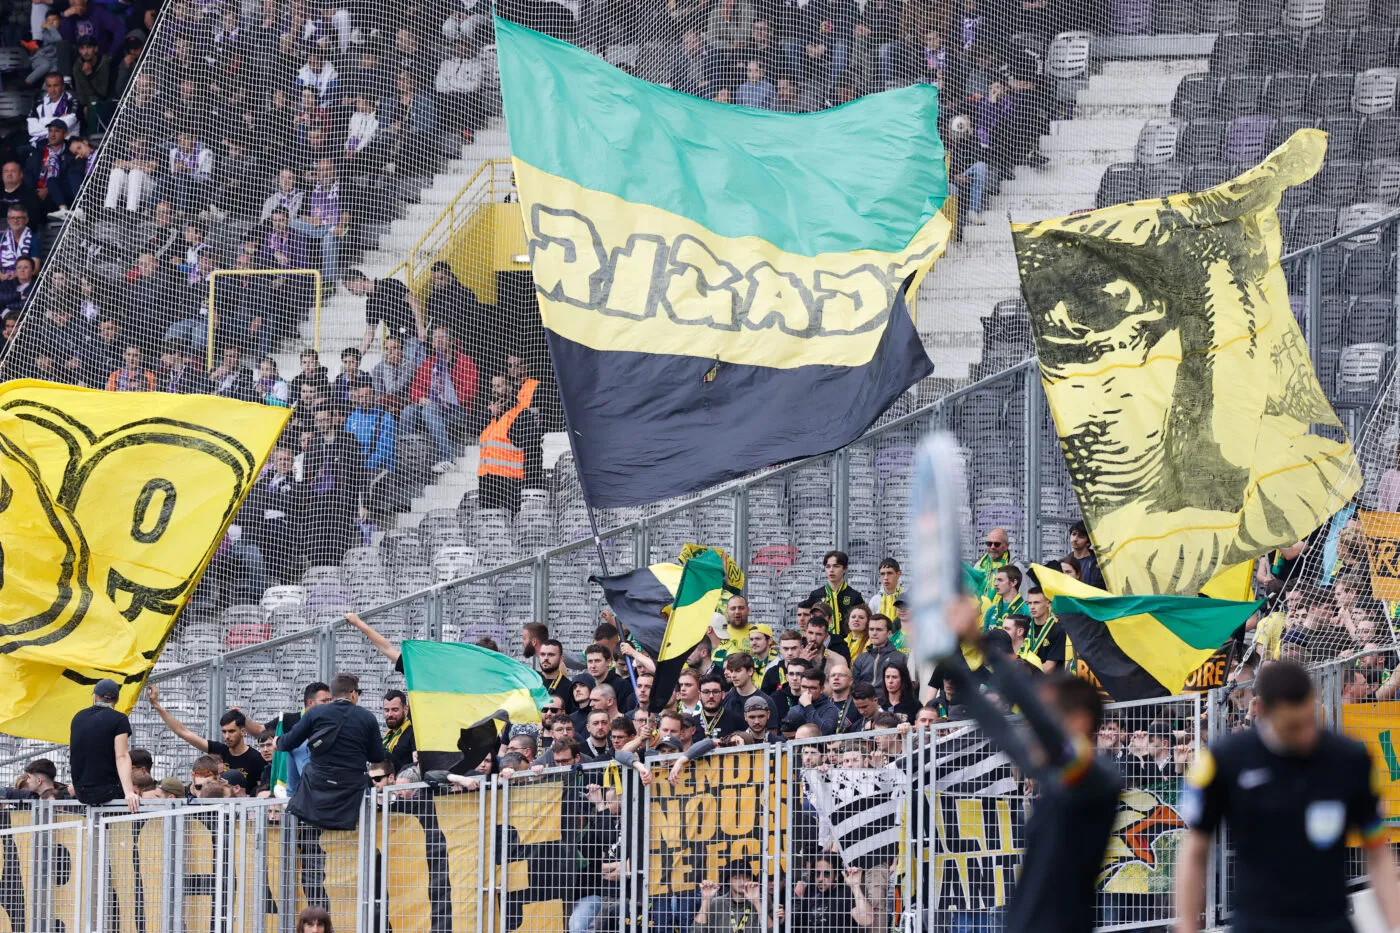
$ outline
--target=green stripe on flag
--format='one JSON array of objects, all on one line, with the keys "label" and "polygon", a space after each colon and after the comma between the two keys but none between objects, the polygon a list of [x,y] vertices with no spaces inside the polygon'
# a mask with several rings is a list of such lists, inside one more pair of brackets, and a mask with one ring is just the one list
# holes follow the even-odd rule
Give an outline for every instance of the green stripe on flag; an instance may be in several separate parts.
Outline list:
[{"label": "green stripe on flag", "polygon": [[1190,648],[1214,651],[1262,605],[1262,601],[1241,602],[1193,597],[1154,595],[1082,599],[1066,596],[1055,596],[1054,603],[1056,613],[1075,612],[1097,621],[1106,623],[1132,616],[1148,615],[1154,618],[1171,637]]},{"label": "green stripe on flag", "polygon": [[940,209],[948,191],[944,150],[937,131],[938,93],[933,86],[917,85],[876,94],[815,114],[784,114],[701,100],[628,75],[592,54],[498,17],[495,32],[501,84],[514,156],[533,167],[591,189],[679,214],[725,237],[759,236],[784,251],[808,256],[862,250],[901,250]]},{"label": "green stripe on flag", "polygon": [[688,654],[705,636],[722,594],[726,576],[722,557],[715,550],[704,550],[690,557],[684,565],[672,607],[665,637],[657,661],[666,661]]}]

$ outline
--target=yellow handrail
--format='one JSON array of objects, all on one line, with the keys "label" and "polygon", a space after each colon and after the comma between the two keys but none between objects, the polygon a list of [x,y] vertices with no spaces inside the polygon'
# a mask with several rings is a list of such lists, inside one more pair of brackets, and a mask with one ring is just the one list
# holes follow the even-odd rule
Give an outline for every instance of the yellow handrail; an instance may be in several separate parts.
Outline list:
[{"label": "yellow handrail", "polygon": [[410,249],[404,259],[390,270],[387,277],[392,277],[403,271],[407,272],[405,284],[414,290],[439,253],[438,246],[444,241],[440,234],[444,227],[449,232],[445,242],[451,243],[451,232],[456,230],[459,222],[468,218],[479,205],[496,201],[498,196],[506,194],[513,190],[513,170],[509,159],[498,158],[483,161]]},{"label": "yellow handrail", "polygon": [[207,367],[213,368],[215,356],[215,342],[214,337],[217,321],[217,314],[215,306],[215,283],[217,277],[230,275],[249,276],[309,275],[313,277],[314,293],[313,306],[314,320],[313,347],[319,352],[320,342],[322,299],[322,276],[318,269],[304,269],[221,269],[213,271],[209,276],[208,296]]}]

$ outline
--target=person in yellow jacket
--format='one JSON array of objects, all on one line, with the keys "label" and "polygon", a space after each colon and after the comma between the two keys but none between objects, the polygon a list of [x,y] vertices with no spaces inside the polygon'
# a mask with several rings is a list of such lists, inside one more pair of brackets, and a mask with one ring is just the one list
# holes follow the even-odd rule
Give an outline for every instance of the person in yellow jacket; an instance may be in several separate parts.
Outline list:
[{"label": "person in yellow jacket", "polygon": [[491,382],[491,401],[487,409],[491,419],[480,435],[478,502],[481,508],[500,508],[515,512],[519,511],[521,492],[528,479],[539,483],[540,477],[531,475],[531,462],[541,463],[542,435],[539,420],[532,404],[538,381],[527,378],[514,394],[507,376],[502,374],[493,376]]},{"label": "person in yellow jacket", "polygon": [[1007,533],[1004,528],[993,528],[987,534],[984,542],[986,551],[972,567],[983,573],[985,582],[982,592],[972,595],[988,600],[994,597],[996,571],[1011,565],[1011,555]]}]

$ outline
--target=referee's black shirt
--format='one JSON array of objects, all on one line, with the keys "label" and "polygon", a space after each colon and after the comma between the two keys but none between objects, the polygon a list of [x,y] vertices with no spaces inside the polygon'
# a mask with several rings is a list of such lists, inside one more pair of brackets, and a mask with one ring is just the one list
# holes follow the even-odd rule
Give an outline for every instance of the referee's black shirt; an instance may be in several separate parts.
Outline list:
[{"label": "referee's black shirt", "polygon": [[1238,933],[1331,933],[1351,930],[1348,915],[1346,830],[1359,829],[1365,843],[1384,839],[1377,792],[1372,785],[1372,761],[1365,745],[1323,730],[1314,752],[1304,756],[1280,755],[1269,749],[1256,730],[1230,735],[1203,751],[1188,775],[1178,808],[1189,827],[1212,833],[1223,820],[1228,827],[1229,843],[1236,853],[1232,928]]}]

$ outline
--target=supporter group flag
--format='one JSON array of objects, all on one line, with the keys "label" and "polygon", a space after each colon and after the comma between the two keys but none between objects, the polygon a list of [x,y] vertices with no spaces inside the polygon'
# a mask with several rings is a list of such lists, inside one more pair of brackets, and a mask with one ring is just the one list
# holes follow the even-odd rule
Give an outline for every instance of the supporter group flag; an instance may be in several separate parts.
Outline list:
[{"label": "supporter group flag", "polygon": [[855,439],[904,391],[933,370],[904,303],[947,242],[949,223],[939,211],[948,191],[935,88],[922,85],[881,93],[817,114],[785,114],[705,101],[629,76],[596,56],[508,21],[495,20],[503,97],[532,273],[583,492],[595,508],[644,504],[714,485],[781,461],[836,449]]},{"label": "supporter group flag", "polygon": [[1347,469],[1353,453],[1319,384],[1292,312],[1280,260],[1281,242],[1277,209],[1283,190],[1314,176],[1324,155],[1326,134],[1308,128],[1295,134],[1260,164],[1219,187],[1012,227],[1023,288],[1047,396],[1077,495],[1109,587],[1115,594],[1195,594],[1222,569],[1302,539],[1358,491],[1359,476]]},{"label": "supporter group flag", "polygon": [[154,393],[112,393],[24,379],[0,384],[0,686],[0,732],[66,744],[72,715],[92,703],[92,686],[105,677],[122,685],[118,708],[129,712],[172,627],[289,417],[289,410],[207,396]]},{"label": "supporter group flag", "polygon": [[664,563],[609,577],[595,577],[616,617],[628,634],[656,663],[650,704],[652,713],[665,709],[689,654],[708,636],[711,620],[735,569],[722,552],[711,548],[688,547],[683,564]]},{"label": "supporter group flag", "polygon": [[499,724],[508,718],[514,724],[542,723],[541,710],[551,698],[539,674],[528,666],[501,653],[474,645],[420,640],[406,640],[401,643],[401,659],[412,716],[416,746],[420,753],[449,753],[446,758],[434,755],[432,761],[424,763],[424,770],[434,770],[438,764],[451,765],[465,756],[479,764],[483,750],[495,747],[499,734]]},{"label": "supporter group flag", "polygon": [[1037,581],[1052,602],[1052,610],[1069,639],[1077,657],[1083,660],[1115,702],[1182,694],[1189,678],[1263,605],[1263,601],[1235,601],[1194,596],[1150,595],[1117,597],[1038,564],[1032,569]]}]

